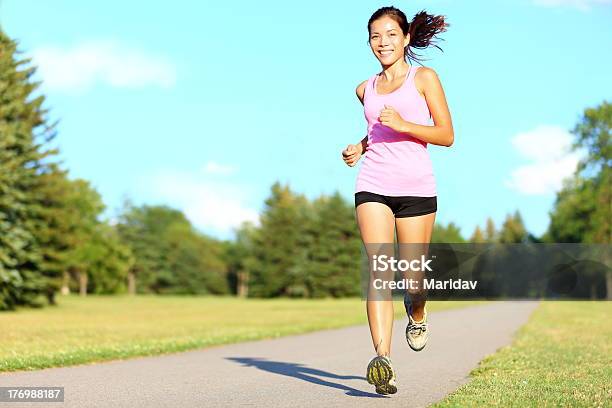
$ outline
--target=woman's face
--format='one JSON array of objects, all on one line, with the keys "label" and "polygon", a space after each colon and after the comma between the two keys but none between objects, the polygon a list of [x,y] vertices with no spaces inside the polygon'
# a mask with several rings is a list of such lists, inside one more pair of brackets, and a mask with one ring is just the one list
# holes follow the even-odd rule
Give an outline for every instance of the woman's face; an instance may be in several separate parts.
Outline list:
[{"label": "woman's face", "polygon": [[383,66],[387,66],[391,65],[399,59],[404,59],[404,49],[409,43],[410,35],[404,36],[399,24],[394,20],[386,15],[370,23],[370,36],[369,40],[370,46],[374,54]]}]

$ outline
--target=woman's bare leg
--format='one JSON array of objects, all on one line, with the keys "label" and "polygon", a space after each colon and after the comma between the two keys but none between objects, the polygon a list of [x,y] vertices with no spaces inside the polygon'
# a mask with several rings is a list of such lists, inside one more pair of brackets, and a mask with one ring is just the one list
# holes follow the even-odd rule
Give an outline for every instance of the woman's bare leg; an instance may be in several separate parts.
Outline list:
[{"label": "woman's bare leg", "polygon": [[[396,218],[396,223],[398,242],[400,244],[424,244],[426,245],[407,245],[403,247],[400,245],[400,254],[400,258],[413,258],[423,253],[427,257],[428,245],[431,240],[436,212],[424,215],[412,217]],[[426,298],[419,296],[422,291],[416,291],[408,291],[411,298],[412,312],[412,316],[417,322],[423,319]],[[410,278],[422,281],[424,273],[411,273]]]},{"label": "woman's bare leg", "polygon": [[[382,251],[386,253],[394,242],[394,216],[390,208],[382,203],[372,202],[367,202],[357,206],[356,211],[358,223],[363,243],[364,242],[370,265],[374,254],[381,254],[379,246],[370,244],[387,244],[382,247]],[[369,291],[366,305],[369,325],[375,350],[379,356],[390,355],[393,321],[393,303],[389,294],[388,300],[372,300]],[[373,276],[371,271],[369,288],[371,288]]]}]

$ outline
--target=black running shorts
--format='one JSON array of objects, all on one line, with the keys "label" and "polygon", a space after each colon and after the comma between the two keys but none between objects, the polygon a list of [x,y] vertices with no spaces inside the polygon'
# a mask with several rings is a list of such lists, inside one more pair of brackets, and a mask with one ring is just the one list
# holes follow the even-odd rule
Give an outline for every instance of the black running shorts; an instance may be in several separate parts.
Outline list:
[{"label": "black running shorts", "polygon": [[355,207],[366,202],[379,202],[388,206],[392,211],[395,217],[398,218],[418,216],[432,213],[437,211],[437,197],[399,196],[386,196],[364,191],[355,193]]}]

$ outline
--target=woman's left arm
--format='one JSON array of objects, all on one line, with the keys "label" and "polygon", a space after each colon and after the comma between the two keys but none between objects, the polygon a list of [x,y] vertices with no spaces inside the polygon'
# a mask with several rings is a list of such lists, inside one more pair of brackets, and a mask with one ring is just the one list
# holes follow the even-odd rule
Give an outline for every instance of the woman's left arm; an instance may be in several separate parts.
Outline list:
[{"label": "woman's left arm", "polygon": [[393,128],[397,131],[408,134],[425,142],[437,145],[450,147],[454,141],[454,134],[451,117],[446,100],[443,88],[436,73],[433,69],[426,67],[422,67],[417,71],[418,81],[422,85],[425,98],[435,126],[427,126],[417,124],[403,120],[397,112],[391,107],[386,107],[381,113],[382,123]]}]

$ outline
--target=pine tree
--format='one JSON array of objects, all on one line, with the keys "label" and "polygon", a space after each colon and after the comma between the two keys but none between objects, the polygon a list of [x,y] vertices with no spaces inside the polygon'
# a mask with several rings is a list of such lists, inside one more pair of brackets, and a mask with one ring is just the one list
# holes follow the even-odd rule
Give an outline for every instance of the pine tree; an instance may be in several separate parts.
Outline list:
[{"label": "pine tree", "polygon": [[517,209],[513,215],[508,214],[505,220],[499,233],[499,242],[507,244],[512,243],[518,243],[525,242],[527,236],[527,232],[519,212]]},{"label": "pine tree", "polygon": [[359,295],[360,291],[361,242],[355,221],[354,210],[342,197],[339,192],[335,192],[331,197],[323,196],[316,200],[314,204],[315,218],[312,231],[313,240],[309,248],[307,281],[311,297],[319,297],[330,296],[334,297],[355,296]]},{"label": "pine tree", "polygon": [[486,242],[489,243],[494,243],[498,241],[498,235],[493,219],[489,216],[486,221],[485,238]]},{"label": "pine tree", "polygon": [[261,215],[261,226],[253,236],[253,250],[256,261],[250,274],[249,287],[249,296],[259,297],[290,296],[309,296],[306,292],[304,262],[307,256],[302,245],[307,236],[304,236],[304,226],[307,222],[307,203],[303,197],[294,194],[288,187],[276,182],[271,189],[271,195],[265,202],[265,208]]},{"label": "pine tree", "polygon": [[479,226],[476,226],[476,227],[469,241],[473,243],[485,243],[486,241],[485,237],[482,231]]},{"label": "pine tree", "polygon": [[437,223],[434,226],[433,232],[432,234],[431,243],[465,243],[465,239],[461,235],[460,229],[457,225],[450,221],[447,226]]},{"label": "pine tree", "polygon": [[40,84],[30,80],[36,69],[28,66],[30,59],[18,59],[16,45],[0,28],[0,309],[12,309],[19,305],[42,306],[41,295],[50,295],[54,290],[42,274],[43,253],[36,239],[36,232],[41,229],[43,204],[40,194],[41,174],[48,171],[49,165],[44,159],[57,154],[57,150],[47,148],[48,143],[55,137],[54,124],[50,125],[46,118],[47,111],[42,108],[45,97],[33,95]]}]

